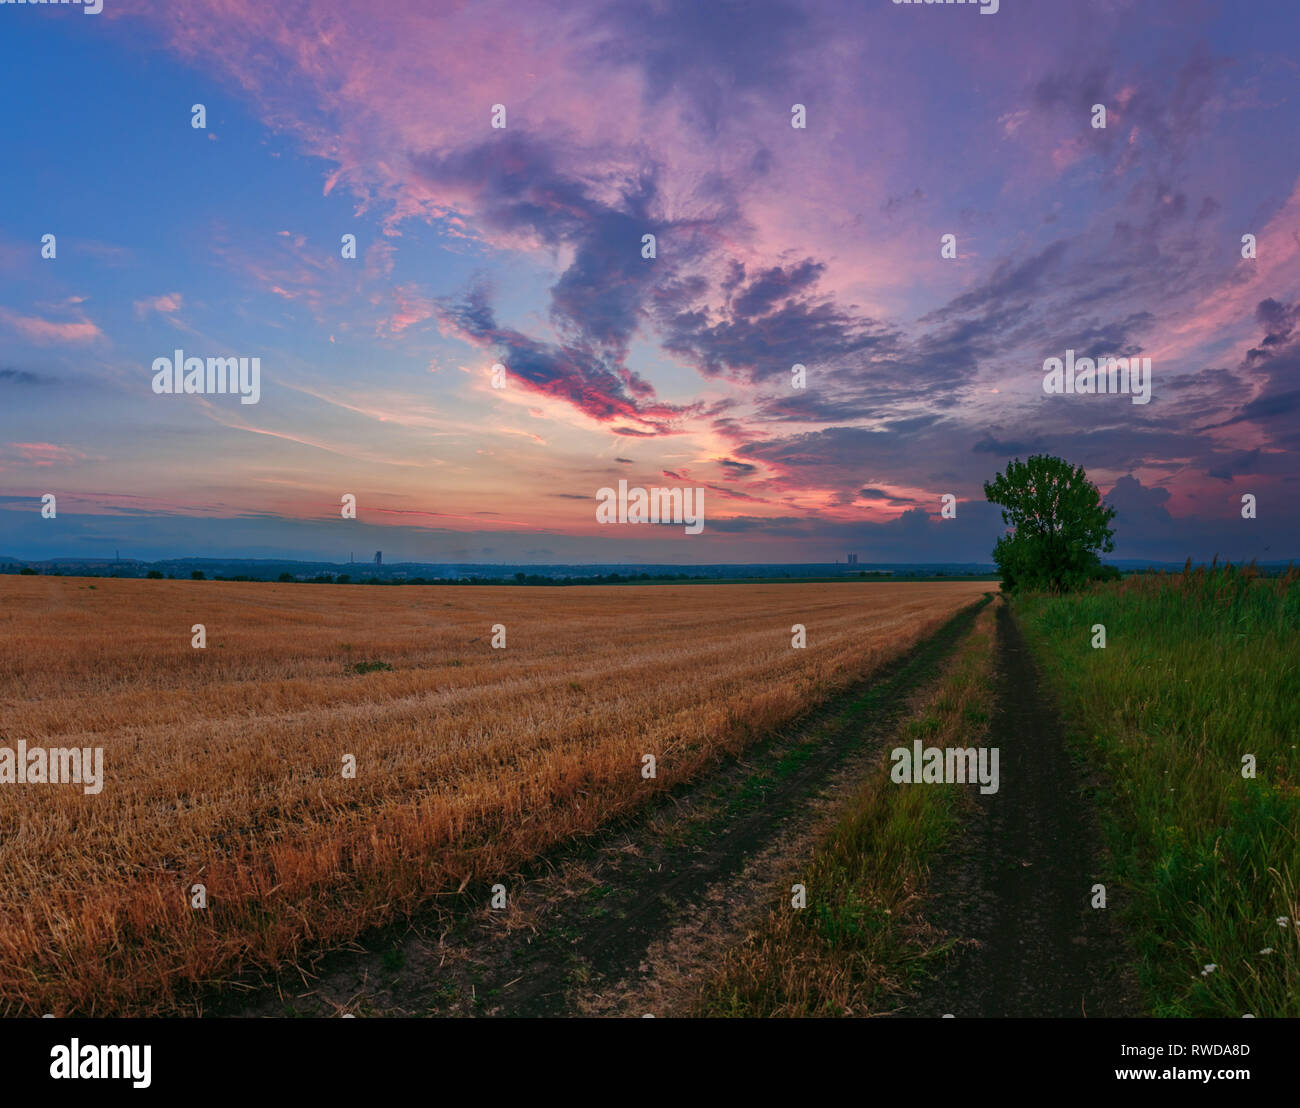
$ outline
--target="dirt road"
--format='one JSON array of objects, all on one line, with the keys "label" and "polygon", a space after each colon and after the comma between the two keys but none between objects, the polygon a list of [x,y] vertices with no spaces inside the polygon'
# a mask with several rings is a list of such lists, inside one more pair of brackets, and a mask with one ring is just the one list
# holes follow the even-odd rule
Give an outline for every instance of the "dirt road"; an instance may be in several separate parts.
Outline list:
[{"label": "dirt road", "polygon": [[[903,1014],[920,1016],[993,1017],[1125,1016],[1139,1014],[1134,984],[1120,968],[1125,962],[1123,939],[1116,926],[1117,892],[1100,866],[1099,834],[1082,789],[1082,770],[1070,756],[1061,725],[1010,610],[1004,605],[997,613],[996,699],[987,744],[1000,748],[1001,787],[995,795],[974,795],[977,811],[931,872],[925,917],[959,941],[954,953]],[[1094,884],[1107,884],[1107,909],[1091,907]]]}]

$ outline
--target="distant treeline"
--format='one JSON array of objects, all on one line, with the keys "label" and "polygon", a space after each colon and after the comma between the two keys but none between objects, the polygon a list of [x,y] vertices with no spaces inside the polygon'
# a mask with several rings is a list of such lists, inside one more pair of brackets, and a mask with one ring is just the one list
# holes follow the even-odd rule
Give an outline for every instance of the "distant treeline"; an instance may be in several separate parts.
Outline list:
[{"label": "distant treeline", "polygon": [[742,581],[833,581],[870,579],[984,577],[991,575],[968,571],[964,573],[921,573],[872,570],[828,576],[782,575],[726,578],[705,574],[670,573],[652,574],[644,572],[633,574],[612,573],[577,576],[555,576],[518,572],[507,576],[405,577],[341,574],[296,575],[285,571],[276,576],[230,575],[194,570],[186,574],[165,573],[156,569],[143,572],[125,569],[105,570],[78,569],[74,571],[42,570],[0,564],[0,573],[31,575],[134,579],[177,580],[181,579],[241,582],[379,585],[491,585],[566,586],[668,582],[730,583]]},{"label": "distant treeline", "polygon": [[[799,572],[799,566],[786,573],[745,573],[742,567],[731,573],[703,572],[617,572],[554,575],[522,571],[502,574],[464,573],[446,576],[410,575],[385,569],[383,576],[368,572],[357,573],[299,572],[267,570],[257,574],[220,572],[182,567],[159,569],[144,564],[35,566],[14,562],[0,562],[0,575],[36,575],[60,577],[181,580],[185,579],[245,582],[372,585],[563,586],[644,584],[649,583],[707,583],[822,582],[876,580],[997,580],[995,571],[950,566],[945,569],[930,569],[922,566],[890,569],[844,570],[837,573]],[[1122,578],[1171,572],[1167,567],[1129,567],[1117,570]],[[1286,575],[1289,565],[1254,566],[1251,571],[1258,577],[1271,578]]]}]

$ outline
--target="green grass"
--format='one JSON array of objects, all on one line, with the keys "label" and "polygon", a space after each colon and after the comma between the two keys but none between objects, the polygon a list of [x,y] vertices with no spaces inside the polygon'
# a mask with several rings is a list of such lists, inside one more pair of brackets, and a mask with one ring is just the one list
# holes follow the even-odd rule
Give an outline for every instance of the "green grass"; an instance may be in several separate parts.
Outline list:
[{"label": "green grass", "polygon": [[[1214,567],[1176,575],[1145,575],[1071,596],[1019,598],[1014,609],[1051,679],[1083,753],[1105,782],[1096,795],[1114,868],[1111,879],[1126,895],[1115,900],[1139,957],[1139,978],[1154,1016],[1298,1016],[1300,1009],[1300,759],[1300,575],[1262,580],[1251,568]],[[1106,648],[1091,647],[1094,624],[1106,626]],[[1243,755],[1256,757],[1256,778],[1243,778]]]}]

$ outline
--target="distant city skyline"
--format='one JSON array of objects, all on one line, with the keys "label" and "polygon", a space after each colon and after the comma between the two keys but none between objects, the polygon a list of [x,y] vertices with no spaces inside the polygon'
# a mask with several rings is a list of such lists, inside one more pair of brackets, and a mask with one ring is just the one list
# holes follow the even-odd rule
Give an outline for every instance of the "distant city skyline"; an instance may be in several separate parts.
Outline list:
[{"label": "distant city skyline", "polygon": [[[1290,504],[1300,473],[1300,65],[1294,57],[1300,9],[1272,0],[1236,7],[1207,0],[1110,0],[1086,5],[908,6],[887,2],[416,4],[113,1],[92,19],[75,6],[0,5],[0,135],[7,161],[0,192],[0,556],[339,560],[381,549],[387,562],[704,563],[987,563],[1003,523],[981,489],[1012,457],[1051,452],[1083,466],[1116,510],[1114,559],[1300,559],[1300,524]],[[597,492],[618,485],[706,490],[704,528],[596,521]],[[1149,397],[1080,393],[1074,365],[1142,357]],[[177,394],[189,357],[204,359],[205,387]],[[1056,393],[1043,391],[1049,360],[1071,370]]]}]

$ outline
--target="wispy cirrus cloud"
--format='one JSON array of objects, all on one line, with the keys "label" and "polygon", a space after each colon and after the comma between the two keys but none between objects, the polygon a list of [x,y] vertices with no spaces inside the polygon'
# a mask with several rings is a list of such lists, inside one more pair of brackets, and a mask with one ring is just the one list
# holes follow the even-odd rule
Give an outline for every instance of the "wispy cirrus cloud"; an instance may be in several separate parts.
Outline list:
[{"label": "wispy cirrus cloud", "polygon": [[83,316],[74,320],[50,320],[42,317],[22,315],[5,308],[0,308],[0,322],[32,343],[43,345],[58,344],[82,344],[104,339],[103,333],[95,323]]}]

